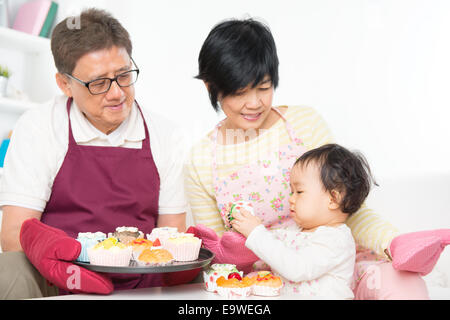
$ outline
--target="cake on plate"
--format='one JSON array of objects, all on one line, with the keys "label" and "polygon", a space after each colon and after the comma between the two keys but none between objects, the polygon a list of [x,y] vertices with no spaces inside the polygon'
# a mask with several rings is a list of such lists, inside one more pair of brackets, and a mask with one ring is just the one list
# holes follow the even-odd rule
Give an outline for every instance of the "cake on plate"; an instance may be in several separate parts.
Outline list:
[{"label": "cake on plate", "polygon": [[164,249],[153,249],[155,250],[148,249],[144,249],[140,255],[139,256],[137,260],[138,265],[143,266],[164,266],[173,263],[175,260],[171,253],[168,251]]},{"label": "cake on plate", "polygon": [[137,259],[142,252],[142,251],[146,249],[150,249],[153,245],[153,242],[149,240],[143,238],[139,238],[132,241],[128,244],[132,249],[132,256],[133,260],[137,260]]},{"label": "cake on plate", "polygon": [[241,277],[243,276],[243,272],[238,270],[234,264],[214,264],[207,270],[203,271],[203,278],[206,290],[212,292],[217,292],[217,286],[216,281],[219,277],[223,276],[227,279],[230,274],[237,273]]},{"label": "cake on plate", "polygon": [[190,233],[178,233],[170,235],[166,240],[162,246],[169,251],[177,261],[193,261],[198,259],[200,249],[202,241]]},{"label": "cake on plate", "polygon": [[87,249],[89,258],[91,264],[95,265],[110,266],[127,266],[129,265],[132,253],[132,248],[118,241],[118,239],[110,237],[97,244],[91,248]]},{"label": "cake on plate", "polygon": [[218,278],[216,282],[217,286],[217,293],[221,296],[228,299],[241,299],[250,296],[252,292],[252,288],[255,281],[253,278],[246,277],[242,278],[237,274],[229,274],[228,279],[222,276]]},{"label": "cake on plate", "polygon": [[124,226],[120,227],[117,227],[114,233],[110,234],[110,237],[112,237],[116,238],[122,243],[126,245],[130,243],[132,241],[139,238],[143,238],[144,234],[140,231],[139,231],[137,227],[129,227]]},{"label": "cake on plate", "polygon": [[281,290],[283,286],[283,282],[280,277],[274,275],[269,271],[259,271],[256,275],[251,278],[254,279],[253,294],[260,296],[276,296],[280,295]]},{"label": "cake on plate", "polygon": [[147,239],[151,241],[155,241],[157,237],[164,246],[164,241],[172,234],[178,233],[178,229],[175,227],[159,227],[153,229],[150,234],[147,234]]},{"label": "cake on plate", "polygon": [[89,262],[89,258],[88,256],[87,249],[88,249],[94,246],[100,242],[106,239],[106,234],[102,232],[94,232],[96,233],[88,232],[79,232],[76,240],[81,243],[81,251],[79,256],[76,261],[85,262]]}]

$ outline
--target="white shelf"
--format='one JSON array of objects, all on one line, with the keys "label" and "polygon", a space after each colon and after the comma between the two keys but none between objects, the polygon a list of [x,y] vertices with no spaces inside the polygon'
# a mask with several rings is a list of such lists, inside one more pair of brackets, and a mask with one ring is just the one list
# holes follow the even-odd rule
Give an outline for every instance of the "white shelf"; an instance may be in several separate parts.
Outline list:
[{"label": "white shelf", "polygon": [[0,98],[0,113],[3,112],[15,113],[20,114],[31,108],[37,107],[39,104],[34,102],[18,100],[9,98],[1,97]]},{"label": "white shelf", "polygon": [[8,28],[0,27],[0,39],[1,47],[19,51],[23,52],[34,53],[50,52],[50,39],[31,35],[23,32]]}]

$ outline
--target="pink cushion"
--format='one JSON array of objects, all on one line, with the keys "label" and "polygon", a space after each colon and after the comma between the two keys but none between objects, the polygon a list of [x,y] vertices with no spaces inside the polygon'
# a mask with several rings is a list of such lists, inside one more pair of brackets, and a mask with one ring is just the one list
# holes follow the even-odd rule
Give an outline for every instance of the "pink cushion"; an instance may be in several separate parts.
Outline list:
[{"label": "pink cushion", "polygon": [[436,229],[438,230],[422,231],[409,233],[398,236],[392,240],[390,247],[390,252],[392,259],[392,264],[395,269],[400,270],[415,272],[425,275],[432,271],[446,245],[450,244],[450,229]]}]

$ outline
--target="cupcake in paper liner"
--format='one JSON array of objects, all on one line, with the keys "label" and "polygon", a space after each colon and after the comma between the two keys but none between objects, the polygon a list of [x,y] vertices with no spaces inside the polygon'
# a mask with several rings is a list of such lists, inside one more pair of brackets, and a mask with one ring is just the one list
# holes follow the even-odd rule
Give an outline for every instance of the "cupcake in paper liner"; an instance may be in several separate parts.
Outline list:
[{"label": "cupcake in paper liner", "polygon": [[139,238],[132,241],[128,244],[132,249],[132,258],[133,260],[137,260],[137,259],[142,252],[142,251],[146,249],[150,249],[153,245],[153,242],[149,240],[141,238]]},{"label": "cupcake in paper liner", "polygon": [[164,249],[144,249],[137,259],[136,261],[139,266],[163,266],[172,264],[175,260],[171,253],[168,250]]},{"label": "cupcake in paper liner", "polygon": [[247,277],[245,277],[240,280],[237,278],[226,279],[222,276],[216,280],[217,288],[217,293],[221,296],[227,299],[242,299],[247,297],[252,294],[252,288],[254,283],[254,279]]},{"label": "cupcake in paper liner", "polygon": [[164,248],[168,250],[172,254],[176,261],[193,261],[198,259],[201,245],[202,241],[190,233],[179,233],[173,234],[163,243]]},{"label": "cupcake in paper liner", "polygon": [[79,256],[76,261],[85,262],[89,262],[89,257],[87,251],[90,248],[94,246],[100,242],[106,239],[106,234],[101,232],[97,232],[93,233],[89,232],[79,232],[76,240],[81,243],[81,251]]},{"label": "cupcake in paper liner", "polygon": [[214,264],[207,270],[203,271],[203,277],[205,289],[210,292],[217,292],[217,286],[216,282],[218,278],[222,276],[227,279],[230,274],[237,273],[242,279],[243,275],[243,272],[238,270],[234,264]]},{"label": "cupcake in paper liner", "polygon": [[92,247],[87,250],[89,258],[91,264],[95,265],[110,266],[129,266],[131,258],[132,252],[132,248],[121,243],[115,238],[108,238],[103,241]]},{"label": "cupcake in paper liner", "polygon": [[254,279],[253,294],[259,296],[279,296],[282,288],[284,284],[280,277],[274,275],[268,271],[259,271],[253,277],[252,274],[247,275],[253,279]]},{"label": "cupcake in paper liner", "polygon": [[178,233],[178,229],[175,227],[160,227],[158,228],[154,228],[151,232],[151,233],[146,235],[147,239],[154,242],[156,239],[160,239],[159,240],[164,247],[164,242],[172,235]]},{"label": "cupcake in paper liner", "polygon": [[134,240],[139,238],[143,238],[144,236],[143,232],[139,231],[138,228],[134,227],[129,227],[123,226],[121,227],[117,227],[114,233],[109,233],[108,236],[111,237],[117,238],[120,242],[126,245],[127,245]]},{"label": "cupcake in paper liner", "polygon": [[221,212],[220,213],[224,222],[226,229],[232,229],[231,222],[234,218],[233,219],[233,214],[241,209],[244,209],[254,215],[254,208],[251,202],[245,201],[237,201],[239,202],[232,203],[231,202],[229,211],[221,210]]}]

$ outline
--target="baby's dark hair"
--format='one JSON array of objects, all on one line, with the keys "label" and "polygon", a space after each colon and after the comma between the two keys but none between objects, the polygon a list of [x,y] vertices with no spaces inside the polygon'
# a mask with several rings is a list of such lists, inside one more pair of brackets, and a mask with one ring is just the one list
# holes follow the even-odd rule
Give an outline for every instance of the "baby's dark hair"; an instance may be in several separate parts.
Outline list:
[{"label": "baby's dark hair", "polygon": [[294,167],[298,165],[306,166],[312,162],[318,165],[320,174],[321,181],[325,189],[330,193],[333,189],[344,194],[340,204],[341,211],[350,215],[359,210],[370,191],[372,184],[378,186],[372,175],[367,161],[361,153],[357,152],[352,152],[341,146],[336,144],[327,144],[317,148],[306,152],[295,162]]}]

